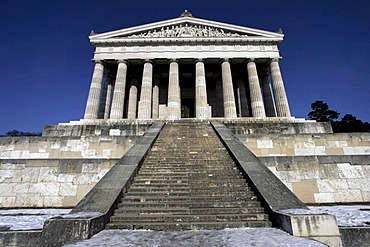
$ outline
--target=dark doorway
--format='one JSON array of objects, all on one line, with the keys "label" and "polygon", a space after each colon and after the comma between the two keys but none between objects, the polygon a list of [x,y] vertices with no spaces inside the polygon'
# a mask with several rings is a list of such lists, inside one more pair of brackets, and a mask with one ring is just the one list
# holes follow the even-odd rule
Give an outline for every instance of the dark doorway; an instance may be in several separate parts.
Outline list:
[{"label": "dark doorway", "polygon": [[185,98],[187,99],[181,99],[181,118],[194,118],[195,116],[195,107],[194,109],[195,104],[194,103],[195,99],[189,98]]}]

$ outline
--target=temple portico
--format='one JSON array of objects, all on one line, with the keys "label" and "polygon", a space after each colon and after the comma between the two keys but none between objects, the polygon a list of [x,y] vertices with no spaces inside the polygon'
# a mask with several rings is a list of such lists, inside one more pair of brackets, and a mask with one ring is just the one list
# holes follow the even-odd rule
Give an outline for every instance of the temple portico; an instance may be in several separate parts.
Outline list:
[{"label": "temple portico", "polygon": [[93,60],[95,64],[85,111],[84,119],[136,119],[143,120],[150,119],[173,120],[184,118],[206,119],[213,118],[234,119],[244,117],[255,118],[278,117],[289,118],[291,115],[279,64],[280,56],[278,48],[284,36],[281,32],[271,32],[212,21],[196,18],[186,11],[178,18],[100,34],[92,33],[89,38],[95,49]]},{"label": "temple portico", "polygon": [[256,60],[247,58],[243,59],[237,58],[234,63],[232,58],[208,59],[179,59],[168,60],[163,59],[139,60],[95,61],[95,66],[85,112],[85,119],[162,119],[173,120],[183,118],[207,119],[214,117],[234,118],[241,117],[290,117],[290,112],[285,90],[278,63],[275,59]]}]

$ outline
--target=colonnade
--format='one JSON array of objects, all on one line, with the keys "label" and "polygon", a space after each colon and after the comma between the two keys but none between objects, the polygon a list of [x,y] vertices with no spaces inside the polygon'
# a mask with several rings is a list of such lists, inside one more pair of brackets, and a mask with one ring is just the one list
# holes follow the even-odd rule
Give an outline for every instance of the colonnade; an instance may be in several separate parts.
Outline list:
[{"label": "colonnade", "polygon": [[[124,60],[117,60],[116,71],[114,75],[108,73],[104,61],[96,61],[90,87],[84,117],[86,119],[161,119],[174,120],[182,118],[182,99],[180,83],[181,79],[179,68],[182,60],[174,59],[168,62],[168,78],[166,83],[167,97],[165,106],[160,109],[160,89],[161,77],[153,72],[156,65],[155,60],[144,60],[141,76],[129,78],[128,73],[130,69],[130,61]],[[215,112],[222,112],[217,115],[229,119],[240,117],[254,117],[258,118],[269,117],[291,117],[290,110],[280,69],[278,59],[270,59],[259,65],[261,69],[257,70],[258,60],[252,59],[245,59],[245,65],[241,68],[246,70],[246,78],[236,76],[232,69],[232,59],[224,58],[219,61],[221,75],[216,74],[213,79],[215,83],[213,105],[209,104],[207,73],[205,65],[208,60],[200,59],[194,59],[195,73],[194,77],[195,83],[194,91],[195,111],[194,117],[198,119],[207,119],[213,117]]]}]

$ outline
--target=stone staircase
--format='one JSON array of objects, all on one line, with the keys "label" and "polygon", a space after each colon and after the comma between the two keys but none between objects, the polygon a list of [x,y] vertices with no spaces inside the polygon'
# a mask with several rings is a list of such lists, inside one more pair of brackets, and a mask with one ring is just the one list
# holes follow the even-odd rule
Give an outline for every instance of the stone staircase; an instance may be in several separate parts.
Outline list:
[{"label": "stone staircase", "polygon": [[270,227],[271,223],[259,203],[221,142],[212,128],[208,123],[177,122],[165,125],[146,159],[142,165],[131,186],[125,194],[107,225],[105,229],[141,229],[164,230],[215,229],[246,227]]}]

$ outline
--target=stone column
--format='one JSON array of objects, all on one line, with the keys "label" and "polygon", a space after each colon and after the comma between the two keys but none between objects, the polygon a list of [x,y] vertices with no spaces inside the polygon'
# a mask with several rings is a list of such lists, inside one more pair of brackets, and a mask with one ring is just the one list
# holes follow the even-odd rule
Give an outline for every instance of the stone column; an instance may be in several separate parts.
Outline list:
[{"label": "stone column", "polygon": [[264,71],[264,73],[262,76],[262,85],[263,97],[265,106],[266,114],[267,117],[276,117],[276,110],[275,103],[272,92],[271,86],[269,80],[269,75],[268,71]]},{"label": "stone column", "polygon": [[168,119],[171,120],[180,119],[181,117],[181,100],[179,82],[179,66],[177,61],[173,59],[170,63],[169,75],[168,96]]},{"label": "stone column", "polygon": [[237,81],[238,85],[237,90],[238,102],[238,106],[239,110],[238,115],[240,117],[248,117],[249,115],[249,110],[247,98],[245,88],[244,82],[242,78],[239,78]]},{"label": "stone column", "polygon": [[235,100],[232,80],[230,63],[229,63],[228,59],[224,59],[224,60],[221,65],[222,75],[223,94],[224,106],[224,117],[227,118],[235,118],[237,117],[236,110]]},{"label": "stone column", "polygon": [[103,117],[106,121],[109,117],[111,102],[111,100],[112,86],[111,81],[107,86],[106,98],[105,103],[104,115]]},{"label": "stone column", "polygon": [[110,119],[122,119],[123,117],[124,108],[125,92],[126,83],[127,69],[127,64],[128,63],[123,60],[119,60],[118,63],[118,67],[114,89],[112,104],[110,115]]},{"label": "stone column", "polygon": [[131,80],[129,94],[128,110],[127,114],[127,118],[130,119],[134,119],[136,118],[137,102],[137,80],[134,78],[132,79]]},{"label": "stone column", "polygon": [[158,119],[159,117],[159,78],[161,78],[157,75],[155,75],[153,79],[153,92],[152,109],[152,118],[154,119]]},{"label": "stone column", "polygon": [[256,65],[253,59],[252,59],[248,61],[247,66],[248,74],[249,86],[251,103],[252,113],[253,117],[266,117],[265,110],[262,95],[260,85],[256,67]]},{"label": "stone column", "polygon": [[205,119],[209,117],[208,114],[209,111],[207,101],[206,79],[205,74],[205,69],[204,62],[200,59],[196,61],[196,72],[195,93],[196,113],[196,118],[199,119]]},{"label": "stone column", "polygon": [[277,59],[273,59],[270,64],[270,69],[272,78],[272,82],[275,95],[275,99],[277,112],[277,116],[280,117],[290,117],[291,115],[289,106],[288,102],[284,85],[281,74],[278,61]]},{"label": "stone column", "polygon": [[153,69],[153,65],[150,60],[146,60],[144,64],[143,74],[142,81],[140,99],[139,104],[138,115],[138,119],[149,119],[151,118],[152,106],[152,85]]},{"label": "stone column", "polygon": [[103,61],[95,61],[95,65],[88,96],[87,102],[85,110],[84,119],[97,119],[101,92],[102,83],[104,70],[104,66],[102,62]]}]

